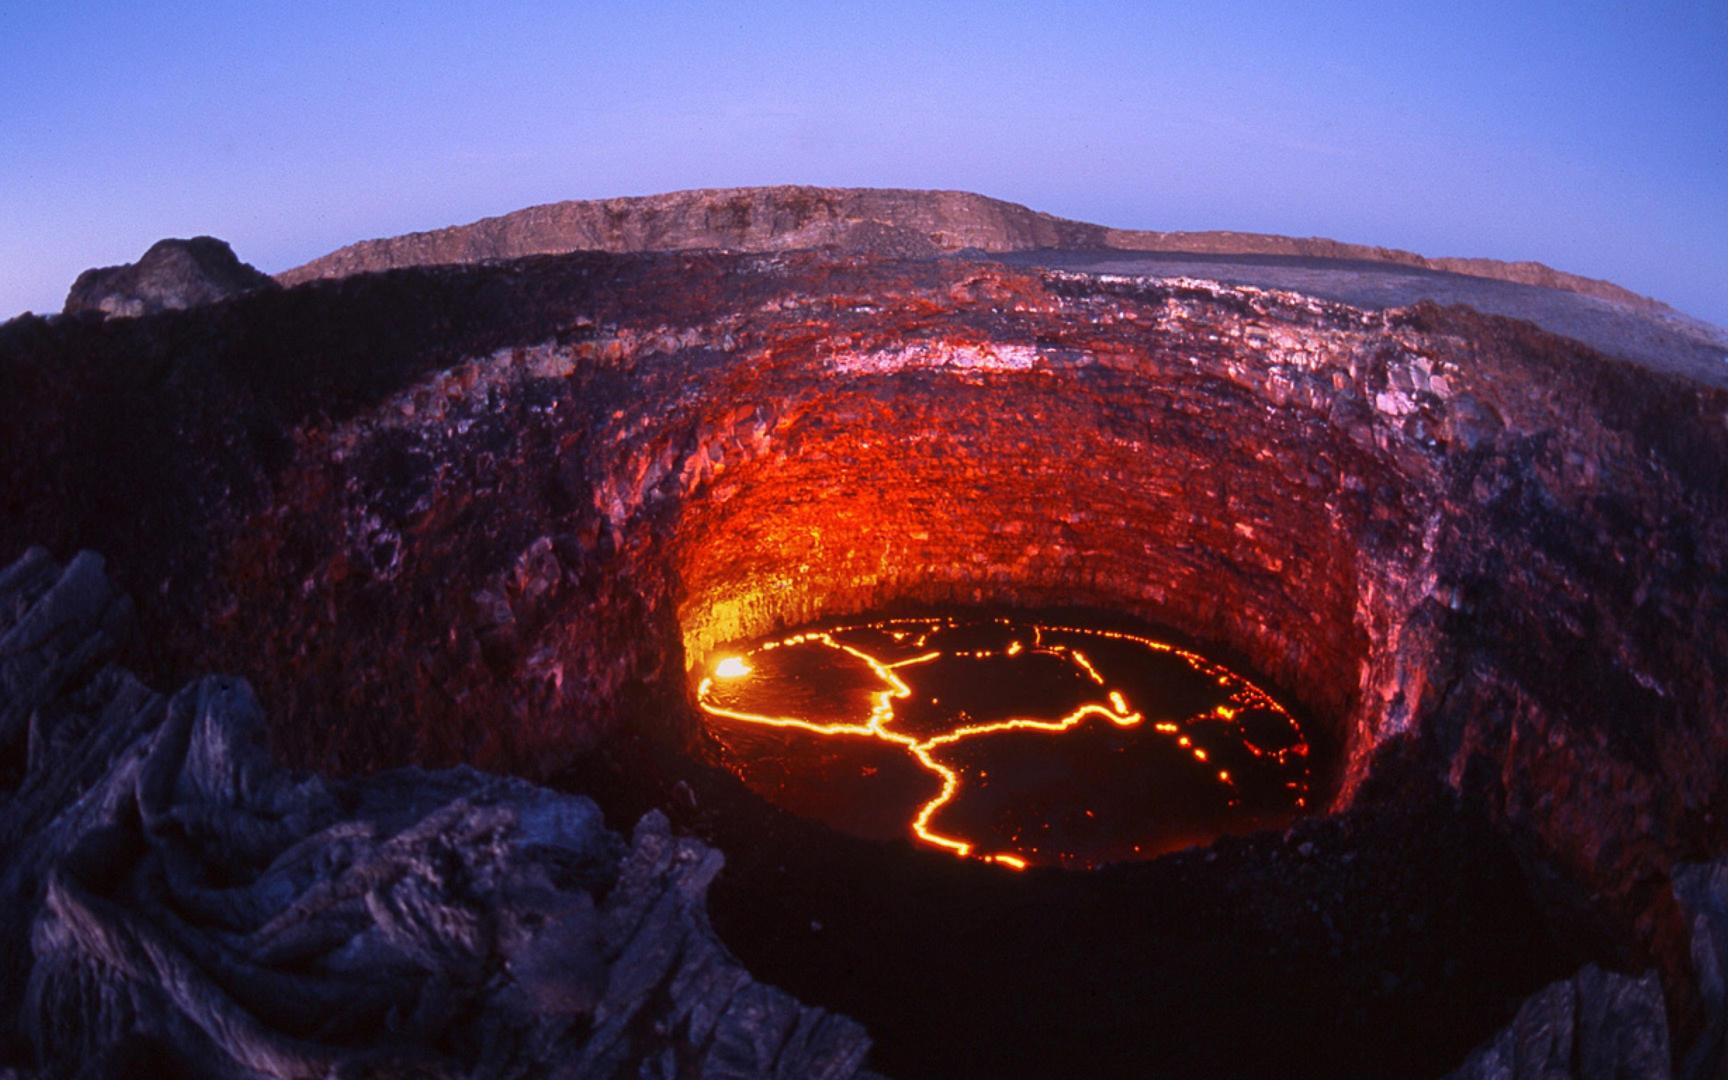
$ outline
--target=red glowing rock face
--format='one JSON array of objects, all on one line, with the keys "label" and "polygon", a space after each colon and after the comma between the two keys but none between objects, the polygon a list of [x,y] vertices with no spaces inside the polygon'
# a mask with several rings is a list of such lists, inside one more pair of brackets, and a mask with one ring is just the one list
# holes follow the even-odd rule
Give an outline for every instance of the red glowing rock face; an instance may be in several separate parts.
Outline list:
[{"label": "red glowing rock face", "polygon": [[1006,618],[916,618],[827,626],[760,643],[742,654],[721,655],[698,685],[697,699],[728,765],[769,800],[853,834],[885,839],[909,830],[920,843],[1017,870],[1036,865],[1088,868],[1109,861],[1153,856],[1223,834],[1283,823],[1304,808],[1309,788],[1308,745],[1296,720],[1268,694],[1228,668],[1191,651],[1136,633]]}]

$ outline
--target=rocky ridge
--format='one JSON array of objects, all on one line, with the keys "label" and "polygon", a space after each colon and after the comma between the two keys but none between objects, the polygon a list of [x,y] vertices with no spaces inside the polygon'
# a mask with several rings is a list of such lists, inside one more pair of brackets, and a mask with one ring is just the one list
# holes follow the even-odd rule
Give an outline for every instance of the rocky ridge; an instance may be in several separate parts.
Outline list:
[{"label": "rocky ridge", "polygon": [[276,276],[285,285],[402,267],[462,263],[589,250],[619,253],[707,249],[758,252],[827,247],[856,253],[907,256],[973,249],[993,253],[1049,249],[1088,249],[1196,254],[1229,254],[1368,261],[1487,278],[1579,293],[1646,310],[1666,310],[1666,306],[1606,281],[1582,277],[1528,261],[1510,262],[1477,258],[1427,258],[1408,251],[1329,240],[1226,231],[1178,232],[1119,229],[1065,219],[971,192],[788,186],[690,190],[657,195],[550,203],[463,225],[355,243]]},{"label": "rocky ridge", "polygon": [[24,1065],[46,1076],[274,1076],[845,1077],[859,1075],[869,1044],[860,1027],[751,980],[709,929],[703,898],[723,859],[702,843],[673,835],[663,815],[645,815],[627,841],[606,830],[592,801],[465,769],[389,771],[355,783],[288,774],[265,749],[263,711],[244,680],[201,677],[166,699],[108,660],[131,622],[131,605],[109,585],[101,558],[84,552],[62,568],[36,548],[0,573],[0,844],[0,1016],[0,1067]]}]

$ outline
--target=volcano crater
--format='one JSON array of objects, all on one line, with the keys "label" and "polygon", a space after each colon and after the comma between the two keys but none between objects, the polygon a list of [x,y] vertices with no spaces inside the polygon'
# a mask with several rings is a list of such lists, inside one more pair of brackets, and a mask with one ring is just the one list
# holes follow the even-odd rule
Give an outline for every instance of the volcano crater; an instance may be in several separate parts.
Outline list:
[{"label": "volcano crater", "polygon": [[[1425,304],[1379,311],[1246,285],[817,253],[547,256],[482,267],[399,270],[120,323],[15,321],[2,332],[12,476],[0,540],[105,550],[145,629],[127,660],[161,680],[215,668],[245,674],[269,708],[272,746],[293,765],[354,774],[402,764],[470,764],[593,793],[612,816],[660,806],[729,855],[713,896],[715,928],[755,973],[870,1026],[886,1069],[909,1074],[987,1063],[1124,1069],[1150,1044],[1176,1066],[1227,1072],[1447,1069],[1509,1018],[1519,998],[1586,961],[1661,974],[1678,1038],[1707,1029],[1672,870],[1723,851],[1728,602],[1728,393],[1601,354],[1523,323]],[[1316,751],[1305,817],[1147,862],[1015,875],[900,838],[856,836],[778,807],[715,762],[701,681],[740,645],[854,621],[932,612],[1035,613],[1078,608],[1171,633],[1278,689]],[[1036,1024],[1014,1024],[1032,998],[1051,1005]]]}]

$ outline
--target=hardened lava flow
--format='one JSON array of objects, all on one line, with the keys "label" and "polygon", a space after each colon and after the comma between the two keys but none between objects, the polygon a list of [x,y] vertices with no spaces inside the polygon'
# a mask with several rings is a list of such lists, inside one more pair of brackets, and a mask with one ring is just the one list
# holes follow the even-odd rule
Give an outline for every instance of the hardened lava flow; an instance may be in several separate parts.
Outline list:
[{"label": "hardened lava flow", "polygon": [[[161,686],[212,669],[246,677],[269,716],[272,749],[291,765],[347,774],[462,763],[596,794],[615,823],[656,806],[727,854],[712,897],[713,928],[756,976],[865,1023],[888,1074],[1194,1072],[1216,1075],[1441,1074],[1506,1025],[1526,996],[1593,963],[1619,978],[1644,972],[1678,1059],[1725,1029],[1693,927],[1711,910],[1686,869],[1728,851],[1728,494],[1728,395],[1719,382],[1609,356],[1528,324],[1430,304],[1379,310],[1252,286],[1064,271],[984,261],[801,253],[542,256],[483,266],[408,269],[303,285],[128,321],[20,319],[0,329],[0,551],[100,549],[141,622],[125,661]],[[1129,645],[1212,686],[1156,692],[1105,653]],[[752,695],[780,679],[830,689],[791,708]],[[1058,759],[1086,792],[1038,771]],[[1001,688],[1039,685],[1030,707]]]}]

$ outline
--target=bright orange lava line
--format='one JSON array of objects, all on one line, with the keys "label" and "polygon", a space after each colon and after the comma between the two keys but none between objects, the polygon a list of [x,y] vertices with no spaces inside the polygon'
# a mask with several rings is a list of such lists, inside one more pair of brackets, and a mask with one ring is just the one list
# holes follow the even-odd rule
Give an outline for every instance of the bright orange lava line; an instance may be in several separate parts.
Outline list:
[{"label": "bright orange lava line", "polygon": [[[942,779],[941,791],[921,806],[910,827],[919,840],[956,854],[1023,870],[1028,860],[1006,852],[974,856],[974,846],[966,841],[941,834],[930,827],[931,818],[954,799],[960,787],[959,772],[935,759],[931,750],[977,736],[1006,731],[1066,732],[1092,716],[1104,717],[1123,729],[1141,724],[1144,715],[1131,710],[1121,691],[1109,691],[1110,706],[1089,703],[1056,720],[1020,718],[964,726],[922,741],[889,728],[894,718],[893,699],[910,697],[912,689],[894,671],[898,668],[930,662],[944,655],[936,650],[889,664],[852,645],[836,640],[830,632],[806,632],[761,646],[765,650],[813,641],[847,653],[865,663],[888,688],[874,692],[869,720],[864,724],[842,723],[820,724],[794,717],[773,716],[723,708],[706,700],[715,682],[710,676],[701,680],[696,694],[699,707],[712,715],[770,727],[798,729],[825,736],[838,735],[872,737],[906,748],[926,770]],[[1195,653],[1130,633],[1071,627],[1047,627],[1055,631],[1132,641],[1155,651],[1175,654],[1203,673],[1217,677],[1222,686],[1234,679],[1242,683],[1244,697],[1258,706],[1280,714],[1299,732],[1290,714],[1255,686]],[[1100,686],[1105,681],[1083,652],[1061,644],[1046,648],[1038,644],[1038,650],[1068,657]],[[754,670],[730,657],[721,662],[723,676],[733,680]],[[1230,720],[1241,710],[1218,706],[1214,715]],[[1175,733],[1177,725],[1159,722],[1155,727],[1161,733]],[[873,628],[922,620],[890,620],[866,626]],[[1206,751],[1195,746],[1191,752],[1198,761],[1207,761]],[[1016,640],[1004,652],[1016,656],[1023,648]],[[956,654],[977,657],[994,655],[986,650]],[[1300,742],[1290,752],[1306,755],[1307,744]],[[1217,780],[1230,784],[1230,773],[1219,770]],[[1043,628],[1034,626],[1035,643],[1041,643]],[[1185,748],[1192,744],[1186,734],[1177,740]],[[929,630],[915,642],[922,648]],[[896,641],[904,640],[905,634],[892,633]],[[840,627],[838,633],[857,627]]]},{"label": "bright orange lava line", "polygon": [[1123,717],[1102,705],[1086,705],[1053,722],[1018,718],[984,724],[968,725],[929,739],[905,744],[926,768],[942,777],[943,787],[940,793],[922,806],[912,825],[913,831],[925,842],[950,849],[962,856],[971,855],[972,844],[942,835],[929,828],[930,818],[953,799],[961,784],[956,771],[936,760],[930,753],[932,747],[951,744],[979,735],[1012,730],[1028,730],[1056,733],[1067,731],[1092,715],[1105,716],[1120,727],[1136,726],[1143,718],[1137,713]]},{"label": "bright orange lava line", "polygon": [[1100,685],[1105,681],[1083,652],[1071,649],[1067,652],[1077,664],[1084,669],[1092,681]]}]

